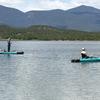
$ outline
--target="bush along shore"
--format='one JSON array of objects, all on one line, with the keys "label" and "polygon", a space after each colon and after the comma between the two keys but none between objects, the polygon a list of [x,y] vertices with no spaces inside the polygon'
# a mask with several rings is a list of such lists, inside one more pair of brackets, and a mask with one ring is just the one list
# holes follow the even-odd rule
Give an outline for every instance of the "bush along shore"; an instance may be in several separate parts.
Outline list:
[{"label": "bush along shore", "polygon": [[4,25],[1,25],[0,28],[0,37],[1,41],[3,39],[8,39],[10,36],[12,39],[21,40],[94,40],[99,41],[100,39],[100,32],[86,32],[73,30],[61,29],[56,28],[44,25],[39,25],[33,26],[26,28],[15,28]]}]

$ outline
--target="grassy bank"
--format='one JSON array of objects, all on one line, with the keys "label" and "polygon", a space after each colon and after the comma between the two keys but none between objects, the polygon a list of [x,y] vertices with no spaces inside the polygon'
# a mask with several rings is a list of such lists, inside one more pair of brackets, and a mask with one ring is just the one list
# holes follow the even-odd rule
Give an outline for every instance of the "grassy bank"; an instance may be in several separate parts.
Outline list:
[{"label": "grassy bank", "polygon": [[14,28],[7,26],[3,25],[1,26],[0,27],[0,39],[6,39],[10,37],[14,39],[23,40],[100,40],[100,32],[87,32],[79,31],[71,30],[59,29],[51,27],[45,26],[33,26],[26,28]]}]

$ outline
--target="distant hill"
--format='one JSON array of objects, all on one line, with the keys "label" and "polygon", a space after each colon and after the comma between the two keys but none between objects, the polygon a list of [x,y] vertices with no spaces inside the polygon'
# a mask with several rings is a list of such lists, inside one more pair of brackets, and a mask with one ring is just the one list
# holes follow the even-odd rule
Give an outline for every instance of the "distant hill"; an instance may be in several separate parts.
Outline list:
[{"label": "distant hill", "polygon": [[100,31],[100,9],[97,9],[93,7],[83,5],[72,9],[66,10],[62,10],[58,9],[54,10],[40,11],[31,11],[25,12],[25,13],[16,9],[12,8],[10,8],[3,6],[0,5],[0,22],[1,26],[3,24],[15,27],[28,27],[32,25],[46,25],[59,28],[67,29],[71,29],[85,31]]}]

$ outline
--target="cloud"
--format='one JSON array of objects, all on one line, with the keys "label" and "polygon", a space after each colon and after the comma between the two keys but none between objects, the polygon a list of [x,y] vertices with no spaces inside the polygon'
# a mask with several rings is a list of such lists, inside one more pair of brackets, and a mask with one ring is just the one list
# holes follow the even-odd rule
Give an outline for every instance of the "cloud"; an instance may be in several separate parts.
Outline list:
[{"label": "cloud", "polygon": [[23,11],[36,10],[42,10],[57,9],[62,9],[66,10],[80,5],[84,5],[93,6],[97,8],[100,8],[100,0],[0,0],[0,5],[2,5],[15,8],[19,9]]},{"label": "cloud", "polygon": [[1,5],[9,7],[16,8],[23,11],[24,9],[21,8],[21,5],[25,3],[23,1],[25,0],[0,0],[0,5]]},{"label": "cloud", "polygon": [[7,5],[12,4],[18,4],[22,3],[22,0],[0,0],[0,4],[9,4]]},{"label": "cloud", "polygon": [[77,4],[82,5],[92,6],[100,9],[100,0],[73,0],[71,1]]},{"label": "cloud", "polygon": [[27,7],[24,9],[28,11],[29,9],[38,10],[43,10],[56,9],[64,9],[64,10],[78,6],[79,4],[76,3],[71,1],[72,0],[67,1],[69,0],[65,1],[67,0],[33,0],[32,2],[25,6]]}]

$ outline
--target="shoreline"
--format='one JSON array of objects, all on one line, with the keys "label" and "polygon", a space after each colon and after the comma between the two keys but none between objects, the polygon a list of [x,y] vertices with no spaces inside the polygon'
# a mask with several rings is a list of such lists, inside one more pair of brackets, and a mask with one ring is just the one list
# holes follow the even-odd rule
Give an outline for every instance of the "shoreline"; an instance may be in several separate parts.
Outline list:
[{"label": "shoreline", "polygon": [[[95,41],[93,42],[98,41],[100,41],[100,40],[37,40],[39,39],[35,40],[37,39],[32,40],[28,40],[18,39],[11,39],[11,41]],[[9,39],[0,39],[0,41],[7,41]]]}]

